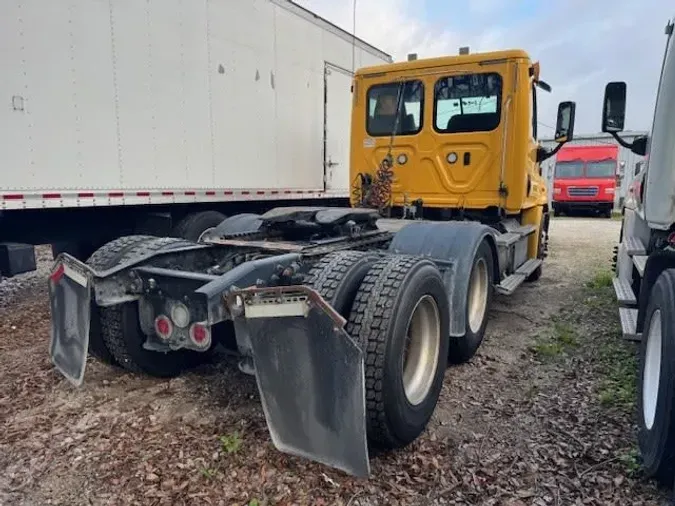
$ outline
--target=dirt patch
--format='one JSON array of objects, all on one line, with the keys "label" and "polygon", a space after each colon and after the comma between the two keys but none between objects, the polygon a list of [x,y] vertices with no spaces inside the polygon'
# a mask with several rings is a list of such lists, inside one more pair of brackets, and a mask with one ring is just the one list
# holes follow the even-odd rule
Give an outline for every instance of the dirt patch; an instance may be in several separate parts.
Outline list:
[{"label": "dirt patch", "polygon": [[550,253],[540,282],[526,285],[510,298],[497,297],[491,313],[488,337],[472,362],[447,371],[440,404],[426,433],[407,449],[372,458],[372,479],[356,480],[322,466],[278,453],[270,442],[253,379],[240,375],[230,361],[204,367],[171,381],[142,378],[89,360],[85,386],[75,391],[53,369],[48,359],[49,313],[44,285],[0,311],[0,327],[5,337],[0,346],[0,504],[42,505],[137,504],[295,504],[364,506],[382,504],[618,504],[662,504],[663,496],[640,476],[634,448],[631,395],[622,377],[607,373],[620,360],[629,375],[634,350],[617,339],[617,319],[608,286],[584,286],[597,272],[608,268],[620,223],[601,219],[557,219],[552,222]]}]

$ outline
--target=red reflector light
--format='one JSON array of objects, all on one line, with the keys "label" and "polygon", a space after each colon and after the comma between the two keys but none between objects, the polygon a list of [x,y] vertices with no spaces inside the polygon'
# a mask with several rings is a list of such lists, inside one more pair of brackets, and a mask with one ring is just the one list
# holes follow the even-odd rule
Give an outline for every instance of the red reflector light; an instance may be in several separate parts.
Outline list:
[{"label": "red reflector light", "polygon": [[168,317],[164,315],[160,315],[156,317],[154,325],[157,335],[162,339],[168,339],[173,332],[173,325]]},{"label": "red reflector light", "polygon": [[50,279],[53,283],[57,283],[61,280],[64,275],[65,271],[65,266],[61,263],[59,263],[55,270],[50,274]]},{"label": "red reflector light", "polygon": [[196,345],[202,348],[205,348],[209,346],[211,341],[210,329],[205,325],[199,323],[195,323],[190,327],[189,334],[191,341]]}]

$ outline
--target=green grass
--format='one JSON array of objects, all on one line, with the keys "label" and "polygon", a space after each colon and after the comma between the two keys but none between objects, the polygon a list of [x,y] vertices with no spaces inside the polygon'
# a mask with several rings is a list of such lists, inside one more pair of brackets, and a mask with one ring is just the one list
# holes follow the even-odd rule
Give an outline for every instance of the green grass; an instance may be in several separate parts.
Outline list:
[{"label": "green grass", "polygon": [[219,441],[220,439],[222,450],[227,453],[232,454],[237,453],[241,448],[243,441],[239,432],[236,431],[231,434],[220,436]]},{"label": "green grass", "polygon": [[604,377],[600,384],[599,395],[601,404],[608,407],[620,407],[628,410],[632,409],[636,402],[637,358],[633,346],[620,340],[618,334],[614,339],[601,345],[600,355],[601,359],[601,367]]},{"label": "green grass", "polygon": [[638,473],[641,467],[639,461],[639,452],[636,448],[632,448],[632,449],[624,453],[619,457],[619,461],[624,465],[628,475],[634,475]]},{"label": "green grass", "polygon": [[210,468],[203,468],[199,471],[204,477],[210,479],[214,477],[217,473],[217,470]]},{"label": "green grass", "polygon": [[613,280],[613,276],[612,272],[608,271],[601,271],[596,274],[593,278],[586,283],[586,287],[595,290],[600,290],[612,286]]},{"label": "green grass", "polygon": [[539,337],[530,349],[539,359],[550,359],[561,354],[570,348],[576,348],[579,344],[578,336],[571,323],[557,319],[555,319],[552,328],[545,334]]}]

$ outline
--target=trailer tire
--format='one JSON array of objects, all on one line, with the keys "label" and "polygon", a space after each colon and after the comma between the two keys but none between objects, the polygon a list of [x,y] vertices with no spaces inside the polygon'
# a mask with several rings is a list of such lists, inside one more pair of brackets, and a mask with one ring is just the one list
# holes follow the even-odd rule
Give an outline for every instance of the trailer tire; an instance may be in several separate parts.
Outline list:
[{"label": "trailer tire", "polygon": [[[126,251],[143,242],[147,241],[153,237],[149,236],[136,235],[134,236],[127,236],[116,239],[104,245],[98,249],[86,260],[86,264],[95,270],[107,270],[117,265]],[[102,337],[100,308],[92,300],[91,307],[89,342],[88,352],[93,356],[103,362],[109,364],[116,364],[115,359],[106,346]]]},{"label": "trailer tire", "polygon": [[[116,306],[99,308],[101,336],[106,347],[119,365],[131,372],[147,374],[156,377],[174,377],[186,369],[197,365],[211,356],[206,352],[202,353],[189,350],[181,350],[164,353],[146,350],[143,346],[145,335],[140,326],[138,311],[138,303],[134,301],[121,304]],[[136,243],[125,251],[117,260],[117,264],[127,262],[147,255],[151,253],[189,246],[195,243],[178,238],[163,238],[151,237]]]},{"label": "trailer tire", "polygon": [[467,293],[465,334],[461,336],[450,336],[448,359],[450,363],[455,364],[465,363],[473,357],[481,344],[485,333],[488,319],[488,312],[491,302],[493,293],[494,259],[491,248],[487,242],[483,240],[477,250],[473,260]]},{"label": "trailer tire", "polygon": [[174,228],[172,234],[175,237],[185,239],[194,242],[199,242],[206,232],[214,229],[227,218],[220,212],[210,210],[195,213],[188,215],[178,222]]},{"label": "trailer tire", "polygon": [[661,273],[652,289],[644,324],[643,338],[640,347],[640,361],[638,395],[638,441],[642,457],[644,471],[647,476],[655,479],[664,486],[671,486],[675,469],[675,269],[667,269]]},{"label": "trailer tire", "polygon": [[[395,256],[379,260],[369,270],[357,292],[347,325],[347,331],[360,345],[364,351],[367,430],[368,439],[373,446],[388,449],[403,447],[415,440],[424,430],[436,406],[442,385],[447,361],[449,322],[449,305],[446,291],[439,270],[431,261],[409,256]],[[406,357],[406,345],[409,332],[416,343],[418,352]],[[426,348],[431,348],[430,353],[421,353]]]},{"label": "trailer tire", "polygon": [[340,251],[326,255],[311,268],[308,278],[308,285],[318,292],[342,317],[348,318],[352,308],[355,297],[363,280],[372,266],[381,256],[376,254],[359,251]]}]

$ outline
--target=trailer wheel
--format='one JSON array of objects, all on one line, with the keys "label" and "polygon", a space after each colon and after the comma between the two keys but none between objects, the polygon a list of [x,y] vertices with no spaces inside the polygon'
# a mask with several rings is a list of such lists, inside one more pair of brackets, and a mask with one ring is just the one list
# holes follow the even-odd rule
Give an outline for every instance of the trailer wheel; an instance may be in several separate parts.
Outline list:
[{"label": "trailer wheel", "polygon": [[358,251],[340,251],[326,255],[311,268],[308,278],[308,284],[315,290],[343,317],[348,318],[357,292],[363,280],[371,267],[382,256],[370,253]]},{"label": "trailer wheel", "polygon": [[[108,243],[101,247],[92,254],[85,263],[96,270],[107,270],[117,265],[120,259],[125,253],[128,250],[153,238],[149,236],[137,235],[135,236],[127,236],[116,239]],[[91,303],[91,310],[89,339],[89,346],[88,350],[90,354],[105,363],[112,364],[116,362],[114,358],[104,343],[102,336],[100,316],[100,309],[95,303]]]},{"label": "trailer wheel", "polygon": [[[195,366],[209,358],[209,354],[186,350],[181,350],[164,353],[146,350],[142,347],[146,337],[140,327],[137,302],[128,302],[116,306],[99,308],[100,318],[101,337],[106,347],[119,365],[132,372],[143,373],[157,377],[172,377],[177,375],[185,369]],[[120,256],[117,263],[123,263],[155,252],[188,246],[194,243],[177,238],[162,238],[153,237],[137,242]]]},{"label": "trailer wheel", "polygon": [[644,472],[648,477],[657,479],[662,485],[671,486],[675,469],[675,381],[675,269],[669,269],[662,272],[652,290],[644,324],[644,337],[641,344],[638,397],[639,426],[638,439],[643,461]]},{"label": "trailer wheel", "polygon": [[175,237],[185,239],[194,242],[199,242],[204,234],[212,230],[225,220],[226,216],[219,212],[210,210],[210,211],[197,212],[189,215],[180,220],[173,230],[172,235]]},{"label": "trailer wheel", "polygon": [[473,357],[483,340],[488,319],[488,311],[492,298],[494,270],[492,250],[484,239],[479,246],[473,260],[467,293],[466,314],[466,326],[464,336],[450,336],[449,351],[448,357],[450,362],[454,364],[464,363]]},{"label": "trailer wheel", "polygon": [[364,352],[366,392],[367,434],[372,445],[384,448],[400,448],[415,440],[424,430],[436,406],[442,385],[447,358],[449,325],[449,305],[446,290],[437,267],[430,261],[408,256],[395,256],[379,260],[369,270],[357,292],[347,325],[347,332],[360,343]]}]

